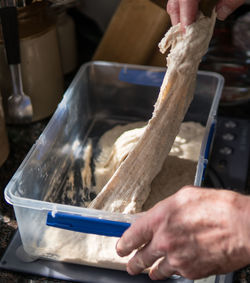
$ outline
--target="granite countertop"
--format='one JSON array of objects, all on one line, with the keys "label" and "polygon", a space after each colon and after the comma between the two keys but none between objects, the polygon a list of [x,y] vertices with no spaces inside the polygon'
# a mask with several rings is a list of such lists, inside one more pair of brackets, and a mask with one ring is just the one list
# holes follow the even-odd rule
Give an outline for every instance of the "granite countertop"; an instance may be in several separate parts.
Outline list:
[{"label": "granite countertop", "polygon": [[[17,224],[12,206],[6,203],[4,196],[4,189],[7,184],[27,154],[32,145],[33,145],[47,124],[49,120],[49,118],[42,121],[32,123],[32,124],[22,126],[18,125],[7,126],[8,135],[9,139],[10,151],[8,158],[5,162],[0,168],[0,187],[1,191],[0,198],[0,258],[3,255],[12,237],[17,229]],[[48,280],[48,278],[42,278],[37,276],[6,271],[0,269],[0,282],[62,282],[64,281],[52,280]]]},{"label": "granite countertop", "polygon": [[[18,168],[30,149],[42,132],[50,119],[51,118],[49,118],[23,126],[17,125],[8,125],[7,128],[10,148],[10,152],[8,158],[2,166],[0,166],[0,258],[1,258],[17,229],[17,224],[12,206],[6,203],[4,196],[4,189],[11,178]],[[90,61],[93,55],[95,50],[99,43],[103,34],[98,25],[93,20],[81,13],[76,8],[72,7],[67,10],[74,21],[76,30],[76,34],[78,47],[82,52],[79,51],[77,67],[74,71],[64,77],[65,91],[74,77],[79,67],[83,64]],[[17,273],[6,271],[0,269],[0,282],[66,282],[64,281],[38,277],[33,275]]]}]

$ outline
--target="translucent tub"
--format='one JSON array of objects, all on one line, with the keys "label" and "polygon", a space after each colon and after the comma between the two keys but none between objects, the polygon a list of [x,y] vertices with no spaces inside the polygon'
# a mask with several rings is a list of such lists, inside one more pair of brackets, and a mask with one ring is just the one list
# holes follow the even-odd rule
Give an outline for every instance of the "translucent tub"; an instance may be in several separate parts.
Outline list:
[{"label": "translucent tub", "polygon": [[[118,269],[123,269],[126,258],[120,261],[115,253],[115,243],[117,239],[136,217],[136,215],[127,215],[96,210],[80,207],[77,201],[77,197],[69,204],[60,202],[61,190],[69,172],[75,166],[81,166],[78,161],[89,137],[97,139],[106,131],[116,125],[135,121],[148,120],[151,116],[165,70],[161,68],[104,62],[92,62],[82,66],[78,73],[69,87],[51,120],[5,189],[5,199],[13,205],[24,249],[30,256]],[[194,99],[185,117],[185,121],[199,122],[206,127],[198,162],[194,184],[201,185],[210,150],[216,119],[216,114],[224,80],[219,74],[199,70],[197,77],[197,81]],[[75,244],[67,246],[69,241],[75,240]],[[107,249],[111,249],[113,253],[106,252]],[[97,241],[103,242],[98,247]],[[77,186],[80,191],[81,186]],[[80,250],[84,246],[88,247]]]}]

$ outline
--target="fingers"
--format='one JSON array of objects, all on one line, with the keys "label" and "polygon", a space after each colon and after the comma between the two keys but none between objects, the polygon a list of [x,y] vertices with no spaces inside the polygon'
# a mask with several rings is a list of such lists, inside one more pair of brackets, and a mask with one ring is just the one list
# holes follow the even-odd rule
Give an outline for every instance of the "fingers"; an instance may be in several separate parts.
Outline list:
[{"label": "fingers", "polygon": [[224,20],[235,10],[243,4],[244,4],[245,0],[220,0],[216,7],[217,17],[220,20]]},{"label": "fingers", "polygon": [[141,249],[137,251],[135,255],[131,258],[127,265],[127,270],[131,275],[135,275],[140,273],[145,269],[150,266],[158,259],[162,257],[165,253],[165,252],[158,250],[157,252],[157,246],[154,242],[154,240],[153,240]]},{"label": "fingers", "polygon": [[177,274],[177,272],[172,268],[168,262],[168,261],[167,257],[165,257],[160,260],[150,269],[149,276],[152,280],[161,280],[171,276],[175,274]]},{"label": "fingers", "polygon": [[[184,29],[185,31],[185,27],[193,23],[196,19],[197,11],[198,13],[199,0],[169,0],[167,4],[167,11],[170,16],[172,24],[172,25],[176,25],[180,22],[183,30]],[[217,17],[220,20],[224,20],[235,10],[243,4],[245,3],[245,0],[220,0],[216,7]]]},{"label": "fingers", "polygon": [[194,1],[193,0],[191,4],[190,1],[191,0],[180,0],[180,20],[182,28],[184,28],[188,26],[193,23],[196,19],[196,14],[197,16],[199,2],[198,0]]},{"label": "fingers", "polygon": [[116,248],[116,250],[119,256],[124,256],[128,255],[134,250],[139,248],[143,245],[148,243],[151,239],[153,234],[152,232],[152,228],[149,224],[148,218],[146,216],[142,216],[142,217],[135,221],[128,230],[126,230],[120,239],[117,243]]},{"label": "fingers", "polygon": [[183,29],[187,26],[191,24],[196,20],[196,16],[197,14],[199,1],[197,0],[192,1],[188,0],[169,0],[167,6],[167,11],[169,14],[171,19],[172,25],[176,25],[180,22]]},{"label": "fingers", "polygon": [[180,16],[179,1],[173,0],[169,0],[167,4],[167,11],[170,17],[171,21],[171,22],[173,26],[179,23],[180,21]]}]

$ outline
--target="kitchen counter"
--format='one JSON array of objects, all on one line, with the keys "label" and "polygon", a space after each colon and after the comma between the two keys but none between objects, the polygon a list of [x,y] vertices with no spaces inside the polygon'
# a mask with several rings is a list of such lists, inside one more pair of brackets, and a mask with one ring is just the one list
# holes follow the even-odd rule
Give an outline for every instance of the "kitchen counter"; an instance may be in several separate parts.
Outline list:
[{"label": "kitchen counter", "polygon": [[[0,188],[1,192],[0,197],[0,257],[2,256],[6,249],[9,243],[17,228],[17,224],[15,218],[13,208],[11,205],[7,204],[4,198],[4,189],[8,182],[19,166],[31,147],[40,135],[47,124],[50,118],[24,126],[16,126],[12,125],[7,126],[10,148],[10,153],[7,159],[0,169]],[[48,280],[48,278],[40,278],[36,276],[21,274],[0,270],[0,282],[30,282],[36,280],[38,280],[34,282],[60,282],[57,280]]]}]

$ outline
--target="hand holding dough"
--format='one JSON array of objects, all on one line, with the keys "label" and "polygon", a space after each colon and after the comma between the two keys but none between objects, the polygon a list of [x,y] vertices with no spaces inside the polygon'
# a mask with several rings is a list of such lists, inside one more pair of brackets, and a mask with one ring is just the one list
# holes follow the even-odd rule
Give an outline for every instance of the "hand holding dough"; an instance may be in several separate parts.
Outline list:
[{"label": "hand holding dough", "polygon": [[109,181],[95,199],[91,202],[89,207],[99,209],[107,210],[112,212],[135,213],[139,211],[150,193],[150,185],[155,176],[158,174],[166,158],[179,131],[181,123],[192,100],[197,72],[200,61],[207,49],[212,34],[215,21],[215,12],[211,18],[200,15],[196,22],[187,27],[185,34],[181,33],[180,25],[173,26],[166,34],[159,46],[161,51],[164,52],[171,46],[171,50],[167,58],[167,69],[154,110],[152,117],[149,121],[141,137],[133,149],[112,176]]}]

